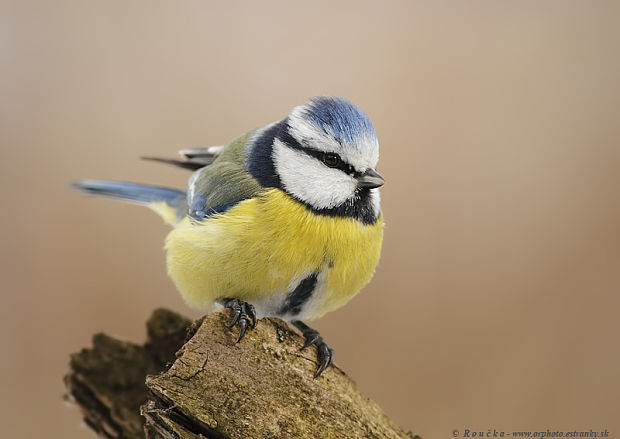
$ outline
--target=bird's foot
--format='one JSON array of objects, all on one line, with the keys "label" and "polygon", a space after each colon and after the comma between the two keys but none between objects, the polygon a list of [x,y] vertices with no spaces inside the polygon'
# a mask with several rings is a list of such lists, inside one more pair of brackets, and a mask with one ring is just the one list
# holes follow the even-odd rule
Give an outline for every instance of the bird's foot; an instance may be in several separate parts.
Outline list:
[{"label": "bird's foot", "polygon": [[317,357],[319,366],[313,378],[316,378],[332,363],[334,352],[325,342],[319,333],[319,332],[300,321],[292,321],[291,323],[298,329],[299,329],[306,340],[304,346],[300,349],[303,350],[312,345],[317,346]]},{"label": "bird's foot", "polygon": [[240,333],[237,342],[238,344],[244,336],[247,327],[254,328],[256,324],[257,320],[256,314],[254,306],[246,302],[241,301],[237,299],[232,298],[230,299],[223,299],[224,307],[232,309],[233,317],[232,323],[228,326],[231,328],[236,325],[240,328]]}]

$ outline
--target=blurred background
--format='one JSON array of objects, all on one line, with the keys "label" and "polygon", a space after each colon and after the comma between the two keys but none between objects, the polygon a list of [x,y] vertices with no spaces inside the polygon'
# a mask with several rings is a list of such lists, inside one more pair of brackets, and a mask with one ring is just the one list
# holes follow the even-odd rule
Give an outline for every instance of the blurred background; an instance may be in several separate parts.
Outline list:
[{"label": "blurred background", "polygon": [[1,1],[0,5],[1,276],[0,341],[2,350],[0,411],[4,438],[90,437],[77,410],[61,402],[69,354],[89,345],[91,336],[99,331],[139,342],[145,338],[144,323],[154,308],[164,306],[193,317],[166,275],[162,244],[168,228],[148,209],[83,196],[68,189],[70,181],[82,178],[118,179],[183,187],[189,175],[184,171],[138,160],[141,155],[175,156],[176,149],[224,143],[245,131],[281,118],[312,95],[339,95],[357,102],[373,119],[381,144],[380,172],[388,179],[381,193],[387,226],[382,259],[372,283],[348,305],[314,323],[336,351],[336,362],[402,426],[426,438],[450,438],[454,429],[550,430],[610,429],[612,436],[620,434],[620,353],[618,349],[620,288],[620,3],[611,1],[487,2],[329,2],[99,1]]}]

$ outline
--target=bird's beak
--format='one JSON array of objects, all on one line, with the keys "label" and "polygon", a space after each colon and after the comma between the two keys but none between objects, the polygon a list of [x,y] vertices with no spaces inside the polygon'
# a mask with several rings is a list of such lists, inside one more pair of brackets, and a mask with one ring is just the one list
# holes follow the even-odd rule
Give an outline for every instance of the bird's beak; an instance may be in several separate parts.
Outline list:
[{"label": "bird's beak", "polygon": [[357,178],[356,176],[357,182],[357,186],[361,188],[377,188],[384,185],[385,181],[381,175],[373,169],[369,169]]}]

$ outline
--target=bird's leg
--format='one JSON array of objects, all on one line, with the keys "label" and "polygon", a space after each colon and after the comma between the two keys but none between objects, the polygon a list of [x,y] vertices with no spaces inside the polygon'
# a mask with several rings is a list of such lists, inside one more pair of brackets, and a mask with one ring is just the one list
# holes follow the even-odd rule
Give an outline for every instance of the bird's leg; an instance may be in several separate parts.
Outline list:
[{"label": "bird's leg", "polygon": [[240,332],[237,343],[241,341],[245,334],[246,327],[247,327],[249,323],[250,328],[255,327],[257,319],[254,306],[248,303],[232,298],[222,300],[224,307],[232,309],[233,315],[233,320],[229,327],[230,328],[236,325],[240,328]]},{"label": "bird's leg", "polygon": [[319,332],[303,323],[303,321],[295,320],[291,322],[298,330],[300,330],[306,341],[301,350],[303,350],[311,345],[315,345],[317,348],[317,354],[319,366],[314,376],[316,378],[332,363],[334,352],[324,341]]}]

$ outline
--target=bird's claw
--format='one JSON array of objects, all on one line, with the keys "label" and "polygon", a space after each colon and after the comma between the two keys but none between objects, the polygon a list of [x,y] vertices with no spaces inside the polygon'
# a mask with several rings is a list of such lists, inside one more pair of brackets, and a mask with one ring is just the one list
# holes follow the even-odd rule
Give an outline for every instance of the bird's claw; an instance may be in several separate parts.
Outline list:
[{"label": "bird's claw", "polygon": [[231,309],[233,313],[232,323],[228,326],[231,328],[236,325],[240,328],[240,333],[236,343],[241,341],[245,334],[247,327],[254,328],[257,321],[256,314],[254,306],[246,302],[241,301],[237,299],[227,299],[224,304],[225,307]]},{"label": "bird's claw", "polygon": [[333,349],[329,347],[326,343],[321,340],[318,345],[316,344],[317,348],[317,352],[319,367],[315,373],[314,378],[316,378],[321,375],[321,374],[332,362],[334,353]]},{"label": "bird's claw", "polygon": [[304,344],[300,350],[304,350],[310,346],[313,345],[317,345],[318,348],[318,343],[322,342],[323,341],[319,333],[318,332],[314,332],[310,334],[304,334],[305,339],[305,343]]},{"label": "bird's claw", "polygon": [[322,373],[333,361],[334,351],[325,342],[319,333],[319,332],[309,327],[302,322],[298,321],[294,321],[293,323],[302,333],[305,339],[305,343],[300,350],[302,351],[312,345],[317,346],[317,358],[319,366],[313,377],[315,378],[319,377]]}]

